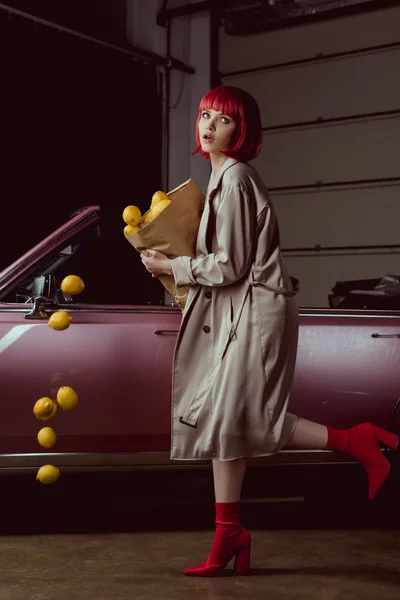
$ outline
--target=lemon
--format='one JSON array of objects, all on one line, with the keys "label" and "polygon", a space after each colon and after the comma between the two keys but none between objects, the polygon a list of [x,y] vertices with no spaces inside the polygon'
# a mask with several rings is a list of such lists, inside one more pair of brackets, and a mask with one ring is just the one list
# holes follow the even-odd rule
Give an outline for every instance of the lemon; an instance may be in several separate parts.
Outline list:
[{"label": "lemon", "polygon": [[63,386],[58,389],[57,395],[57,401],[63,410],[71,410],[75,408],[78,402],[78,396],[74,389],[68,386]]},{"label": "lemon", "polygon": [[49,326],[56,330],[63,330],[67,329],[70,325],[72,318],[66,311],[57,311],[52,314],[48,322]]},{"label": "lemon", "polygon": [[152,218],[156,218],[161,212],[167,208],[171,202],[170,200],[163,200],[159,202],[151,209]]},{"label": "lemon", "polygon": [[64,278],[61,284],[61,289],[63,292],[72,296],[79,294],[85,289],[85,285],[83,281],[79,276],[73,275],[69,275]]},{"label": "lemon", "polygon": [[44,484],[48,484],[57,481],[60,475],[59,469],[51,465],[44,465],[39,468],[36,478],[39,481]]},{"label": "lemon", "polygon": [[152,198],[151,206],[152,208],[162,201],[170,201],[170,199],[166,193],[162,191],[156,191]]},{"label": "lemon", "polygon": [[37,435],[37,439],[40,445],[46,448],[50,448],[53,447],[56,442],[56,435],[54,431],[51,427],[44,427],[39,431]]},{"label": "lemon", "polygon": [[124,229],[124,234],[125,236],[129,236],[135,233],[140,230],[140,228],[137,224],[136,226],[130,225],[126,225]]},{"label": "lemon", "polygon": [[47,397],[42,397],[34,404],[33,412],[36,417],[41,420],[49,420],[54,417],[57,411],[57,405],[51,398]]},{"label": "lemon", "polygon": [[145,215],[141,222],[141,227],[143,227],[146,225],[153,219],[152,212],[150,209]]},{"label": "lemon", "polygon": [[134,226],[138,225],[139,222],[141,218],[141,212],[139,208],[135,206],[131,205],[128,205],[124,210],[122,216],[123,219],[126,224]]}]

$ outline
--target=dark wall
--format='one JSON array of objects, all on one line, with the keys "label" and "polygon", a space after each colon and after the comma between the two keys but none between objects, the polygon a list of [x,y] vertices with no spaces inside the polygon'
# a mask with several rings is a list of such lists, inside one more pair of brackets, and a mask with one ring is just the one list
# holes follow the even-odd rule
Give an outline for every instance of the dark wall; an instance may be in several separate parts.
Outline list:
[{"label": "dark wall", "polygon": [[0,150],[2,155],[0,189],[3,210],[0,225],[0,270],[67,219],[72,211],[85,205],[100,204],[102,211],[102,244],[97,267],[100,274],[106,271],[119,282],[108,301],[143,303],[160,301],[162,294],[161,285],[150,278],[143,268],[136,253],[123,237],[121,212],[127,204],[135,204],[143,209],[149,205],[152,194],[161,186],[161,104],[157,89],[157,76],[154,66],[145,66],[125,55],[44,26],[34,26],[28,19],[10,18],[0,9],[0,55],[1,123]]},{"label": "dark wall", "polygon": [[73,30],[82,32],[97,38],[120,44],[126,44],[127,0],[2,0],[2,3],[21,11],[27,12],[38,17],[64,26]]}]

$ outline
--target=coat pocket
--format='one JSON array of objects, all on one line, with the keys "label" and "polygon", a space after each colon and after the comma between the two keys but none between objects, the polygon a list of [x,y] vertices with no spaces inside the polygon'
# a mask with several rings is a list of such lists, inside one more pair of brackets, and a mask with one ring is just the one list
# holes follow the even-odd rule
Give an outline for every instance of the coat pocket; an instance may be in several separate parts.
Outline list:
[{"label": "coat pocket", "polygon": [[[234,308],[233,301],[231,296],[227,296],[224,300],[224,318],[226,325],[226,329],[229,334],[230,332],[234,318]],[[232,341],[236,341],[237,337],[236,333],[235,333]]]}]

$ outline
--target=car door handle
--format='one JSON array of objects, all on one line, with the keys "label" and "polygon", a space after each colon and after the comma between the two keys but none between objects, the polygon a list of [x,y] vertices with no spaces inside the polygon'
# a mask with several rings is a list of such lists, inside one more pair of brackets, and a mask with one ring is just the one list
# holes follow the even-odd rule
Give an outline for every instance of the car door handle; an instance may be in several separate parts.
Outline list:
[{"label": "car door handle", "polygon": [[179,329],[174,330],[164,329],[156,329],[152,331],[154,332],[152,333],[159,335],[159,334],[168,333],[178,333],[179,331]]},{"label": "car door handle", "polygon": [[400,333],[394,334],[388,334],[372,333],[371,336],[373,338],[400,338]]}]

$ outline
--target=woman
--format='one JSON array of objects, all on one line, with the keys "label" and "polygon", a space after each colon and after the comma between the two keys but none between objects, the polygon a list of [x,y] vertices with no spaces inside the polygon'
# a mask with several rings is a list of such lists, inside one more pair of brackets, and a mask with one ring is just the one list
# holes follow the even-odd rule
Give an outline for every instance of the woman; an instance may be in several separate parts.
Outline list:
[{"label": "woman", "polygon": [[212,460],[216,506],[216,533],[209,556],[203,563],[185,571],[186,575],[209,577],[219,575],[234,556],[236,574],[245,574],[249,571],[251,539],[249,532],[240,524],[239,513],[241,491],[247,458],[273,454],[284,448],[309,448],[334,450],[351,454],[364,468],[368,474],[370,499],[374,498],[389,473],[389,464],[379,449],[378,440],[395,449],[399,438],[366,422],[344,431],[314,423],[287,413],[287,406],[293,378],[297,346],[298,312],[294,296],[297,290],[287,273],[280,253],[278,224],[267,190],[256,171],[248,162],[256,157],[262,146],[262,129],[259,109],[253,97],[242,89],[231,86],[218,86],[201,99],[196,131],[197,150],[211,162],[212,172],[198,235],[196,258],[180,257],[170,260],[163,254],[150,249],[141,255],[145,268],[155,277],[165,274],[173,275],[176,285],[191,285],[175,349],[173,375],[171,459]]}]

